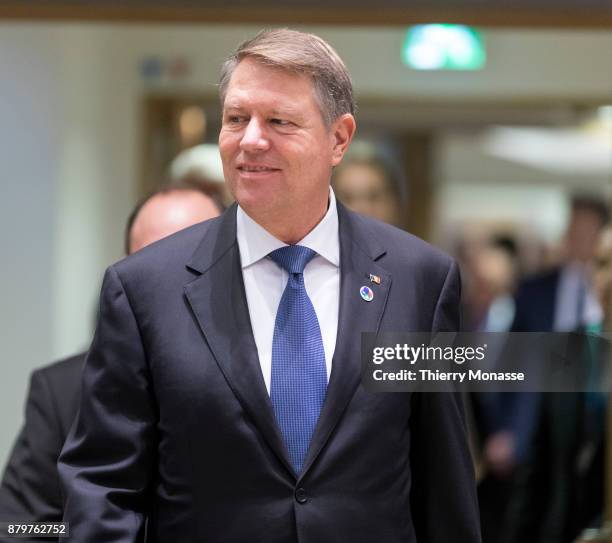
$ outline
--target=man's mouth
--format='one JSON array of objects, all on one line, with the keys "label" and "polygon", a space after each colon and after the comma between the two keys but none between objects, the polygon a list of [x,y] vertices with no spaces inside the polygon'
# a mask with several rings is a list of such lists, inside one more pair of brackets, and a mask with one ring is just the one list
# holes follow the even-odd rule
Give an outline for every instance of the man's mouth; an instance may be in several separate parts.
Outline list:
[{"label": "man's mouth", "polygon": [[249,165],[243,164],[238,166],[238,170],[243,172],[252,173],[271,172],[278,171],[278,169],[267,166],[261,165]]}]

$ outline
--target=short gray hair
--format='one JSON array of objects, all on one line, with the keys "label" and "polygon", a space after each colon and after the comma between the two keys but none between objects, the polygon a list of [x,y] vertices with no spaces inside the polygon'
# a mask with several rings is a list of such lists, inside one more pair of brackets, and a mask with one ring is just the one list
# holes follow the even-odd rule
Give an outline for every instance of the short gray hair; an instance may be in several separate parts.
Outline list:
[{"label": "short gray hair", "polygon": [[316,35],[288,29],[263,30],[253,38],[241,43],[236,50],[222,65],[219,87],[220,99],[223,106],[231,77],[236,66],[245,58],[251,58],[262,64],[310,77],[313,83],[316,99],[327,127],[340,116],[349,113],[354,115],[356,110],[351,79],[345,64],[334,49],[326,42]]}]

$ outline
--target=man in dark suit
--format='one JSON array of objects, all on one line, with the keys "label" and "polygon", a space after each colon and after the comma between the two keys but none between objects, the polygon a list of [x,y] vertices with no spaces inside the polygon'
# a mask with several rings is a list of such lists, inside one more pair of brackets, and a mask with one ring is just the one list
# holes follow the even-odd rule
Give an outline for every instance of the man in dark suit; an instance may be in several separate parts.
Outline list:
[{"label": "man in dark suit", "polygon": [[59,521],[62,517],[62,500],[56,466],[56,462],[77,410],[79,397],[81,373],[86,353],[82,353],[37,370],[32,373],[27,398],[25,413],[25,423],[16,441],[8,461],[0,487],[0,519],[4,521]]},{"label": "man in dark suit", "polygon": [[597,322],[601,319],[601,311],[590,286],[591,263],[594,255],[599,235],[609,219],[609,212],[606,204],[597,197],[585,196],[575,196],[571,203],[571,214],[565,237],[563,260],[562,264],[549,271],[527,279],[520,284],[516,296],[516,311],[512,330],[518,332],[543,332],[547,331],[564,332],[576,330]]},{"label": "man in dark suit", "polygon": [[461,402],[454,393],[370,394],[361,386],[360,333],[367,331],[454,331],[459,326],[459,279],[456,265],[449,257],[398,229],[353,213],[337,203],[329,185],[332,168],[340,162],[356,130],[350,76],[336,52],[318,36],[287,30],[271,30],[244,43],[224,65],[220,87],[224,116],[219,141],[226,180],[237,203],[220,217],[166,239],[108,268],[102,289],[100,319],[85,368],[80,412],[60,457],[59,468],[66,494],[65,511],[73,542],[141,540],[145,517],[151,541],[294,542],[476,543],[480,541],[473,475]]},{"label": "man in dark suit", "polygon": [[[86,353],[82,353],[36,370],[32,374],[26,404],[25,423],[17,439],[6,467],[0,488],[0,521],[61,521],[63,514],[62,499],[56,465],[60,452],[77,411],[80,391],[80,381]],[[169,188],[158,191],[144,199],[131,214],[126,227],[126,252],[130,254],[155,241],[188,226],[218,215],[219,211],[215,203],[198,189]]]}]

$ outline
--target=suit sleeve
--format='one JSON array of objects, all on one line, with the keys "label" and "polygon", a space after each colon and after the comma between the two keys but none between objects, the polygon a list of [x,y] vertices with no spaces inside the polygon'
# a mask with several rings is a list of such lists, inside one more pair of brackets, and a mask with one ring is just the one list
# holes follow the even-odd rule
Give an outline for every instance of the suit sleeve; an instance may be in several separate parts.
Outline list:
[{"label": "suit sleeve", "polygon": [[[454,392],[421,392],[413,394],[411,418],[411,447],[410,456],[412,480],[411,497],[412,516],[418,541],[428,543],[479,543],[481,539],[473,466],[468,446],[467,433],[463,404],[460,395]],[[432,325],[432,332],[458,331],[460,326],[459,318],[460,308],[460,282],[457,264],[451,262],[438,299]]]},{"label": "suit sleeve", "polygon": [[70,523],[70,543],[105,541],[119,543],[139,541],[142,536],[144,521],[149,505],[149,493],[155,465],[157,410],[138,324],[118,273],[112,266],[107,270],[102,287],[98,325],[86,362],[82,380],[82,389],[79,413],[65,444],[59,460],[59,470],[64,492],[64,520]]},{"label": "suit sleeve", "polygon": [[8,461],[0,489],[0,521],[60,521],[62,517],[62,504],[58,474],[56,465],[63,443],[61,428],[52,392],[43,372],[37,371],[32,374],[26,404],[24,425],[17,439]]}]

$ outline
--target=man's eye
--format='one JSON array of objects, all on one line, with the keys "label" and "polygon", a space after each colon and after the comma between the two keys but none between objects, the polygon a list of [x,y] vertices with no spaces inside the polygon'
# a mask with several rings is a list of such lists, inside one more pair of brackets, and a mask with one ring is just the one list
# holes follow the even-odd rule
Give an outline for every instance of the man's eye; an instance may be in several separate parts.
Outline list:
[{"label": "man's eye", "polygon": [[272,124],[276,124],[282,126],[287,126],[291,124],[291,122],[287,120],[274,118],[275,119],[271,119]]},{"label": "man's eye", "polygon": [[241,122],[244,121],[244,118],[240,116],[233,115],[227,117],[227,122],[232,124],[236,124]]}]

